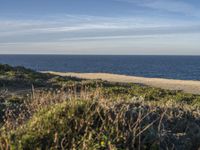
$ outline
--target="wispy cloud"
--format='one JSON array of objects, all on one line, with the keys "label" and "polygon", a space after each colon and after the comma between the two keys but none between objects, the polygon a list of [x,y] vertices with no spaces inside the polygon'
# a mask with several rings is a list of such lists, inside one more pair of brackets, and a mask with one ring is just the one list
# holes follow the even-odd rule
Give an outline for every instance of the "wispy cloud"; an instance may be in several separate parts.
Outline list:
[{"label": "wispy cloud", "polygon": [[[25,54],[27,49],[34,53],[40,53],[40,49],[53,54],[55,49],[61,53],[81,53],[86,52],[90,53],[99,50],[105,50],[105,54],[107,49],[116,50],[121,54],[120,50],[127,49],[127,53],[131,51],[131,49],[149,49],[150,46],[153,49],[163,49],[162,45],[174,46],[173,50],[177,47],[181,47],[185,44],[184,49],[191,43],[198,48],[198,44],[197,40],[200,35],[200,21],[198,20],[193,21],[162,18],[158,18],[154,17],[150,18],[143,16],[112,17],[108,17],[80,15],[59,15],[53,19],[41,20],[40,19],[26,20],[28,19],[20,20],[10,18],[6,20],[0,18],[0,52],[6,53],[6,49],[11,53],[16,53],[12,50],[20,51]],[[181,39],[183,39],[184,44],[181,44]],[[188,44],[186,39],[191,42]],[[158,43],[159,47],[155,47]],[[167,45],[165,41],[169,42]],[[177,42],[176,37],[179,39]]]},{"label": "wispy cloud", "polygon": [[40,42],[28,42],[30,43],[25,42],[9,43],[0,44],[0,48],[1,52],[6,54],[11,53],[11,54],[15,53],[19,54],[42,54],[46,53],[57,54],[147,54],[187,54],[200,54],[199,49],[199,34],[184,34],[180,35],[176,35],[154,36],[145,36],[137,38],[135,37],[130,37],[123,40],[124,37],[120,37],[116,39],[115,35],[114,39],[110,38],[106,40],[102,39],[94,40],[66,41]]},{"label": "wispy cloud", "polygon": [[173,20],[165,20],[141,17],[114,18],[108,17],[100,17],[71,15],[69,16],[62,16],[64,17],[53,21],[31,20],[0,20],[0,43],[7,41],[16,39],[16,41],[23,40],[25,41],[30,40],[39,41],[43,38],[45,40],[51,39],[53,40],[67,38],[81,38],[88,37],[125,36],[151,35],[160,34],[185,33],[200,32],[200,21],[193,22],[189,22]]},{"label": "wispy cloud", "polygon": [[194,5],[183,0],[115,0],[118,1],[132,3],[135,5],[152,9],[160,10],[163,11],[179,13],[187,15],[195,16],[199,17],[200,13],[199,8]]}]

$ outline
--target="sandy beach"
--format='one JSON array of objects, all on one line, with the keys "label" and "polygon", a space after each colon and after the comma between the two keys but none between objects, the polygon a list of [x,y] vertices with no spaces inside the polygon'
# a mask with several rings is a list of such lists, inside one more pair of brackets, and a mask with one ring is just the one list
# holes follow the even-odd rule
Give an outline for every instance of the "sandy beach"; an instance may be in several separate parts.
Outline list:
[{"label": "sandy beach", "polygon": [[137,83],[147,85],[152,87],[156,87],[165,89],[174,90],[182,90],[183,92],[195,94],[200,94],[200,81],[184,80],[163,79],[161,78],[150,78],[131,76],[122,75],[103,73],[73,73],[51,72],[47,72],[45,73],[57,74],[55,75],[65,76],[69,76],[86,79],[101,79],[107,81],[113,82],[130,83]]}]

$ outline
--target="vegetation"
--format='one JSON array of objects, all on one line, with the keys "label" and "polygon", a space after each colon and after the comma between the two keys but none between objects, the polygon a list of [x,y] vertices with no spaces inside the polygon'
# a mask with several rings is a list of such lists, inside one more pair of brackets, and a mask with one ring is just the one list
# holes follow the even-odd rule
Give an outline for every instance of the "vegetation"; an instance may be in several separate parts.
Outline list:
[{"label": "vegetation", "polygon": [[0,65],[0,76],[1,90],[0,95],[1,105],[0,103],[1,111],[0,148],[5,149],[33,150],[38,149],[86,149],[108,149],[112,150],[119,149],[150,149],[154,150],[158,149],[197,150],[200,146],[200,95],[186,94],[180,91],[172,91],[159,89],[136,84],[128,84],[112,83],[99,80],[82,80],[70,77],[63,77],[40,73],[27,69],[19,67],[14,68],[7,65]]}]

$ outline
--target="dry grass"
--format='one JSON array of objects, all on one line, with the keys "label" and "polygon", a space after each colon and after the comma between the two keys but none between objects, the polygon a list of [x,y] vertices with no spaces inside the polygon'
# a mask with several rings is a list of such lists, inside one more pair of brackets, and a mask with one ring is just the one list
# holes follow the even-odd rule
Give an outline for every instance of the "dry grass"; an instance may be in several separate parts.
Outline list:
[{"label": "dry grass", "polygon": [[194,150],[200,148],[200,114],[199,109],[179,102],[175,103],[169,100],[164,103],[160,103],[159,101],[145,101],[145,98],[141,96],[134,96],[131,98],[124,98],[124,96],[115,96],[105,94],[104,89],[98,86],[95,90],[90,90],[83,86],[79,92],[76,87],[71,87],[66,90],[40,91],[36,91],[33,89],[31,95],[27,97],[27,100],[15,109],[7,109],[5,117],[5,123],[1,131],[1,149],[81,149],[85,150],[92,149],[108,149],[112,150],[117,149],[136,149],[140,150],[145,149],[167,149]]}]

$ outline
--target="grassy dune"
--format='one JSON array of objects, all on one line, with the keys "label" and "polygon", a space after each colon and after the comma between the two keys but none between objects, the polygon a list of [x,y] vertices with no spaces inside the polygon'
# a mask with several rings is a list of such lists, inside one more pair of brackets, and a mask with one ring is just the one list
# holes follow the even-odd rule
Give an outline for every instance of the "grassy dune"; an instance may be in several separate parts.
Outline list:
[{"label": "grassy dune", "polygon": [[19,67],[15,68],[5,65],[0,65],[0,84],[1,90],[0,94],[1,104],[1,110],[0,149],[34,149],[92,149],[108,149],[112,150],[119,149],[162,149],[197,150],[200,146],[200,95],[188,94],[179,91],[172,91],[129,83],[114,83],[98,80],[85,80],[69,77],[62,77],[55,75],[38,73],[31,70]]}]

